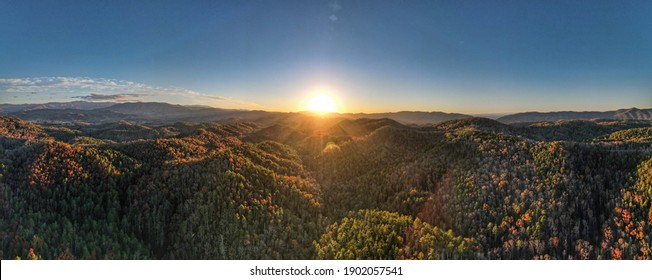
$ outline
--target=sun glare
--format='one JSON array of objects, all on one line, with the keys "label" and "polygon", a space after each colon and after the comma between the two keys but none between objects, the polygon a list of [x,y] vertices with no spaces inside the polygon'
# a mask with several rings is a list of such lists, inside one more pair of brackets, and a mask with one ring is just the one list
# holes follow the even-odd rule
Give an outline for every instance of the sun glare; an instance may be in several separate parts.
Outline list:
[{"label": "sun glare", "polygon": [[332,97],[327,95],[321,94],[310,99],[307,105],[307,110],[311,111],[324,113],[327,112],[337,112],[337,107],[335,102]]}]

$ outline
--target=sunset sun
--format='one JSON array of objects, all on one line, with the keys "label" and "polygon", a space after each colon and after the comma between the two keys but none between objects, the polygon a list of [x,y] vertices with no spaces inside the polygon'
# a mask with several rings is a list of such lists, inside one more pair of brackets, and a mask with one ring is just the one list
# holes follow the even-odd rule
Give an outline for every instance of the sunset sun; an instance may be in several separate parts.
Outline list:
[{"label": "sunset sun", "polygon": [[319,95],[315,96],[310,99],[307,104],[307,110],[317,112],[323,113],[328,112],[337,112],[337,106],[333,98],[329,96],[324,94]]}]

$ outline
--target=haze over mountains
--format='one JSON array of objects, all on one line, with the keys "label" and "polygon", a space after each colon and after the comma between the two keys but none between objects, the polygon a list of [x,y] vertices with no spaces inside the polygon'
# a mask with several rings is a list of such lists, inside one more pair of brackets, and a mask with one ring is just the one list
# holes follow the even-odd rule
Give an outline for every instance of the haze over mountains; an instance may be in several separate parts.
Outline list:
[{"label": "haze over mountains", "polygon": [[[144,102],[124,103],[75,101],[69,102],[34,104],[0,104],[0,114],[16,116],[29,121],[86,122],[112,122],[123,120],[146,122],[162,122],[193,121],[197,122],[208,121],[225,121],[229,122],[262,120],[296,113],[273,112],[257,110],[240,110],[216,108],[205,106],[187,106],[156,102]],[[609,120],[652,120],[652,109],[645,109],[631,108],[605,112],[593,111],[582,112],[568,111],[543,113],[539,112],[528,112],[512,114],[500,117],[496,120],[505,124],[549,121],[602,119]],[[400,112],[374,113],[348,113],[334,114],[343,118],[352,119],[366,118],[371,119],[379,119],[388,118],[404,124],[413,125],[421,125],[437,123],[450,120],[468,118],[473,116],[464,114],[437,112],[402,111]],[[310,112],[303,112],[299,114],[310,114]]]}]

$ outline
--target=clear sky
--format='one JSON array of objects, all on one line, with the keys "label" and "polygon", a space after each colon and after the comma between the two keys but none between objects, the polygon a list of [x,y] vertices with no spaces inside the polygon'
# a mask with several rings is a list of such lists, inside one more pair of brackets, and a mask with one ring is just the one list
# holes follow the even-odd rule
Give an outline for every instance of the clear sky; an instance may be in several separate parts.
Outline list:
[{"label": "clear sky", "polygon": [[302,110],[310,96],[323,92],[333,96],[342,111],[369,112],[411,110],[474,113],[574,110],[604,110],[633,107],[652,108],[652,1],[585,1],[581,0],[481,1],[398,1],[314,0],[292,1],[56,1],[0,0],[0,103],[34,103],[77,100],[160,101],[181,104],[200,104],[218,107],[288,111]]}]

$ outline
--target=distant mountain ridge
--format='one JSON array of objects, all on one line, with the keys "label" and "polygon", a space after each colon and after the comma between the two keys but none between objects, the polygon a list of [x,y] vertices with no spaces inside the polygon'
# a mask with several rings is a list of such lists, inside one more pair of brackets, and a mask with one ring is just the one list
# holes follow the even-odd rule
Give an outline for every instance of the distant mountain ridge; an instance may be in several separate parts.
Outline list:
[{"label": "distant mountain ridge", "polygon": [[[110,122],[122,120],[127,120],[139,122],[167,122],[188,121],[192,122],[219,121],[233,122],[238,121],[262,121],[280,118],[290,118],[294,115],[309,114],[309,112],[293,113],[274,112],[255,110],[245,110],[225,109],[202,106],[188,106],[157,102],[133,102],[127,103],[73,101],[75,102],[55,102],[39,104],[0,104],[0,115],[13,115],[29,121],[84,122]],[[619,120],[652,120],[652,109],[645,109],[631,108],[605,112],[593,111],[579,112],[573,111],[551,112],[544,113],[538,112],[526,112],[507,115],[496,120],[506,124],[551,121],[572,120],[608,119]],[[435,124],[453,120],[471,118],[471,115],[439,112],[401,111],[399,112],[373,113],[334,113],[330,116],[348,119],[391,119],[406,125],[420,125]]]},{"label": "distant mountain ridge", "polygon": [[652,120],[652,109],[645,109],[631,108],[629,109],[621,109],[613,111],[606,111],[602,112],[598,111],[586,111],[582,112],[570,111],[548,112],[547,113],[535,112],[526,112],[513,114],[501,117],[497,119],[500,122],[508,124],[515,123],[540,122],[547,121],[576,120],[604,119],[625,120]]},{"label": "distant mountain ridge", "polygon": [[416,125],[435,123],[452,120],[473,117],[469,115],[455,113],[435,112],[408,111],[402,111],[398,112],[378,113],[365,114],[363,113],[353,114],[342,114],[343,117],[356,119],[361,118],[378,119],[389,118],[404,124],[418,124]]},{"label": "distant mountain ridge", "polygon": [[[99,103],[80,101],[62,103],[26,104],[0,104],[0,115],[14,115],[26,120],[35,121],[51,121],[72,122],[76,121],[91,122],[103,122],[123,120],[168,122],[183,121],[223,121],[227,120],[236,121],[246,120],[251,121],[267,118],[282,117],[291,117],[292,113],[227,109],[199,106],[187,106],[156,102],[141,102],[119,103],[105,102]],[[330,116],[350,119],[366,118],[371,119],[391,119],[403,124],[421,125],[472,117],[468,115],[454,113],[434,112],[403,111],[399,112],[375,113],[368,114],[362,113],[334,113]],[[309,112],[302,112],[301,114],[312,114]]]},{"label": "distant mountain ridge", "polygon": [[88,110],[92,110],[105,108],[118,104],[113,102],[98,102],[76,101],[71,102],[53,102],[37,104],[0,104],[0,114],[5,114],[18,112],[25,111],[37,110],[42,109],[67,109]]}]

